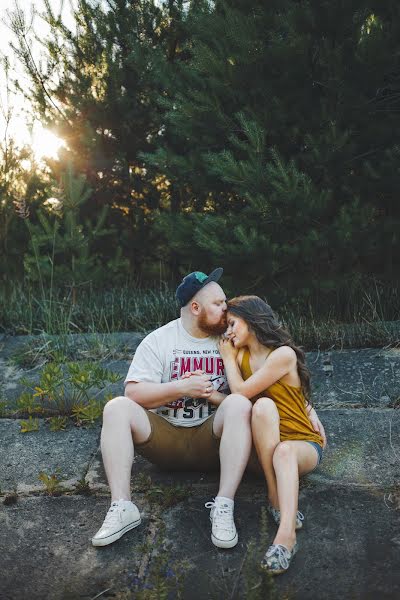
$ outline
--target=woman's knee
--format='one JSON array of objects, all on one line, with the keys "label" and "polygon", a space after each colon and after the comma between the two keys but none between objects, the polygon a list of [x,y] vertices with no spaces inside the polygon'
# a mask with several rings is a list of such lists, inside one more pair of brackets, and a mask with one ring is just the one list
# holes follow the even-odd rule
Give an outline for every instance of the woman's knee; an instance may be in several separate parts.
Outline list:
[{"label": "woman's knee", "polygon": [[275,402],[271,399],[267,397],[262,397],[256,401],[252,409],[252,420],[266,419],[270,419],[272,417],[279,418],[279,414]]},{"label": "woman's knee", "polygon": [[285,462],[291,461],[296,456],[295,451],[292,445],[287,441],[283,441],[278,444],[275,449],[273,456],[273,462],[274,466],[280,463]]}]

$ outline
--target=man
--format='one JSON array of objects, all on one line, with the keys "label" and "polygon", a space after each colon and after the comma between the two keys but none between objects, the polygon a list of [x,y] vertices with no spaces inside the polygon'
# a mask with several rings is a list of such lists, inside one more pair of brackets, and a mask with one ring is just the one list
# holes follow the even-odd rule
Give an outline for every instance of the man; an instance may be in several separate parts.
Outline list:
[{"label": "man", "polygon": [[234,497],[249,458],[252,443],[250,422],[251,402],[240,394],[228,394],[223,364],[217,345],[219,335],[226,330],[226,297],[218,282],[224,270],[218,267],[208,276],[200,272],[194,272],[187,275],[177,289],[176,296],[181,308],[180,318],[173,321],[149,334],[138,347],[125,381],[125,395],[109,401],[104,410],[101,446],[104,465],[113,500],[103,524],[92,540],[94,546],[104,546],[113,542],[141,522],[139,510],[131,501],[130,488],[131,469],[135,450],[152,462],[168,469],[207,470],[220,466],[220,479],[218,492],[213,502],[207,503],[212,524],[211,540],[218,548],[231,548],[237,544],[238,538],[233,517]]},{"label": "man", "polygon": [[[176,297],[181,308],[180,317],[149,334],[138,347],[125,380],[125,396],[115,398],[106,404],[104,411],[101,444],[103,461],[112,497],[112,503],[101,528],[92,539],[93,546],[105,546],[117,540],[128,531],[141,523],[139,509],[131,502],[130,483],[134,450],[152,462],[168,469],[207,470],[220,466],[220,479],[218,492],[214,500],[205,505],[211,509],[210,516],[212,524],[211,540],[218,548],[231,548],[237,544],[238,538],[233,516],[234,497],[249,459],[252,442],[250,420],[252,404],[248,399],[238,394],[227,395],[228,391],[224,368],[217,345],[219,337],[226,329],[226,297],[218,282],[224,270],[218,267],[209,276],[200,272],[193,272],[186,276],[177,289]],[[323,428],[313,408],[310,416],[315,429],[324,436]]]}]

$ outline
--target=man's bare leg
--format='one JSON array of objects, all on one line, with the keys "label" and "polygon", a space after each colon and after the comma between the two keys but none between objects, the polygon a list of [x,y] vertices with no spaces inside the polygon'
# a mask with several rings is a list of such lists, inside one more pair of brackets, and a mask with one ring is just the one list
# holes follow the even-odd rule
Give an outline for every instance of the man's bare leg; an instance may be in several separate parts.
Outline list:
[{"label": "man's bare leg", "polygon": [[121,538],[125,533],[138,526],[142,522],[138,507],[131,502],[130,487],[131,471],[134,454],[133,440],[137,443],[146,442],[151,432],[151,427],[147,416],[143,408],[127,397],[121,396],[109,401],[104,409],[101,439],[101,446],[104,465],[113,500],[101,527],[92,539],[92,544],[97,547],[106,546]]},{"label": "man's bare leg", "polygon": [[221,467],[219,488],[217,496],[233,499],[241,480],[249,458],[252,442],[250,419],[252,406],[250,401],[246,398],[238,394],[231,394],[221,403],[216,412],[213,425],[213,431],[216,436],[221,438],[220,445],[220,463]]},{"label": "man's bare leg", "polygon": [[150,423],[145,410],[134,401],[124,396],[120,396],[113,399],[106,404],[103,415],[103,425],[101,435],[101,449],[104,466],[111,493],[112,502],[120,499],[131,500],[130,490],[131,472],[134,455],[134,447],[133,440],[137,443],[143,443],[149,438],[151,431]]},{"label": "man's bare leg", "polygon": [[241,480],[249,458],[251,447],[251,428],[250,424],[251,404],[247,398],[238,394],[233,394],[224,399],[215,414],[213,425],[213,431],[216,436],[221,438],[220,445],[220,481],[218,493],[213,502],[206,503],[206,507],[211,509],[210,516],[212,526],[211,539],[214,545],[220,548],[232,548],[238,543],[238,537],[234,521],[234,496]]}]

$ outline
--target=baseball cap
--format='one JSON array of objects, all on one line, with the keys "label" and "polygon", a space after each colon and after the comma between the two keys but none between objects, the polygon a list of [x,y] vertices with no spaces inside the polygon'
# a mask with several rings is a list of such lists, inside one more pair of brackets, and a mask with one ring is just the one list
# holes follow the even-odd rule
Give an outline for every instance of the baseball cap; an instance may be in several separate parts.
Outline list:
[{"label": "baseball cap", "polygon": [[223,268],[218,267],[208,275],[199,271],[193,272],[185,276],[176,291],[176,299],[181,307],[185,306],[197,292],[210,282],[217,282],[221,277],[223,273]]}]

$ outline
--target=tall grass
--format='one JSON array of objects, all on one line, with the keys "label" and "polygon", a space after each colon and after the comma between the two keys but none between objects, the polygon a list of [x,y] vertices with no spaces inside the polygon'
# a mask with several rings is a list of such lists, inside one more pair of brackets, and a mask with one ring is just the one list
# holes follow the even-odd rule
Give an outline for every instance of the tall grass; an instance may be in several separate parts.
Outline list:
[{"label": "tall grass", "polygon": [[39,289],[37,292],[18,283],[9,290],[0,289],[0,331],[12,334],[25,334],[52,333],[57,334],[90,332],[107,333],[119,331],[133,331],[144,332],[155,328],[178,316],[179,312],[175,299],[174,291],[165,287],[155,290],[149,290],[127,286],[105,291],[91,290],[81,290],[74,305],[70,295],[60,290],[53,290],[51,302],[46,300]]},{"label": "tall grass", "polygon": [[[31,288],[18,284],[7,290],[0,290],[0,331],[12,334],[38,334],[43,333],[62,334],[91,332],[102,333],[138,331],[147,332],[162,325],[178,316],[179,311],[173,290],[164,285],[157,289],[143,289],[137,286],[128,285],[111,290],[81,290],[74,305],[71,297],[60,290],[52,290],[51,301],[47,301],[46,296],[41,289],[36,292]],[[306,306],[294,303],[274,307],[291,332],[294,339],[307,349],[334,347],[352,347],[393,345],[399,343],[400,290],[395,287],[383,289],[375,285],[358,296],[353,295],[346,308],[347,319],[343,319],[343,306],[338,306],[331,300],[327,302],[324,310],[317,313],[312,305]]]}]

